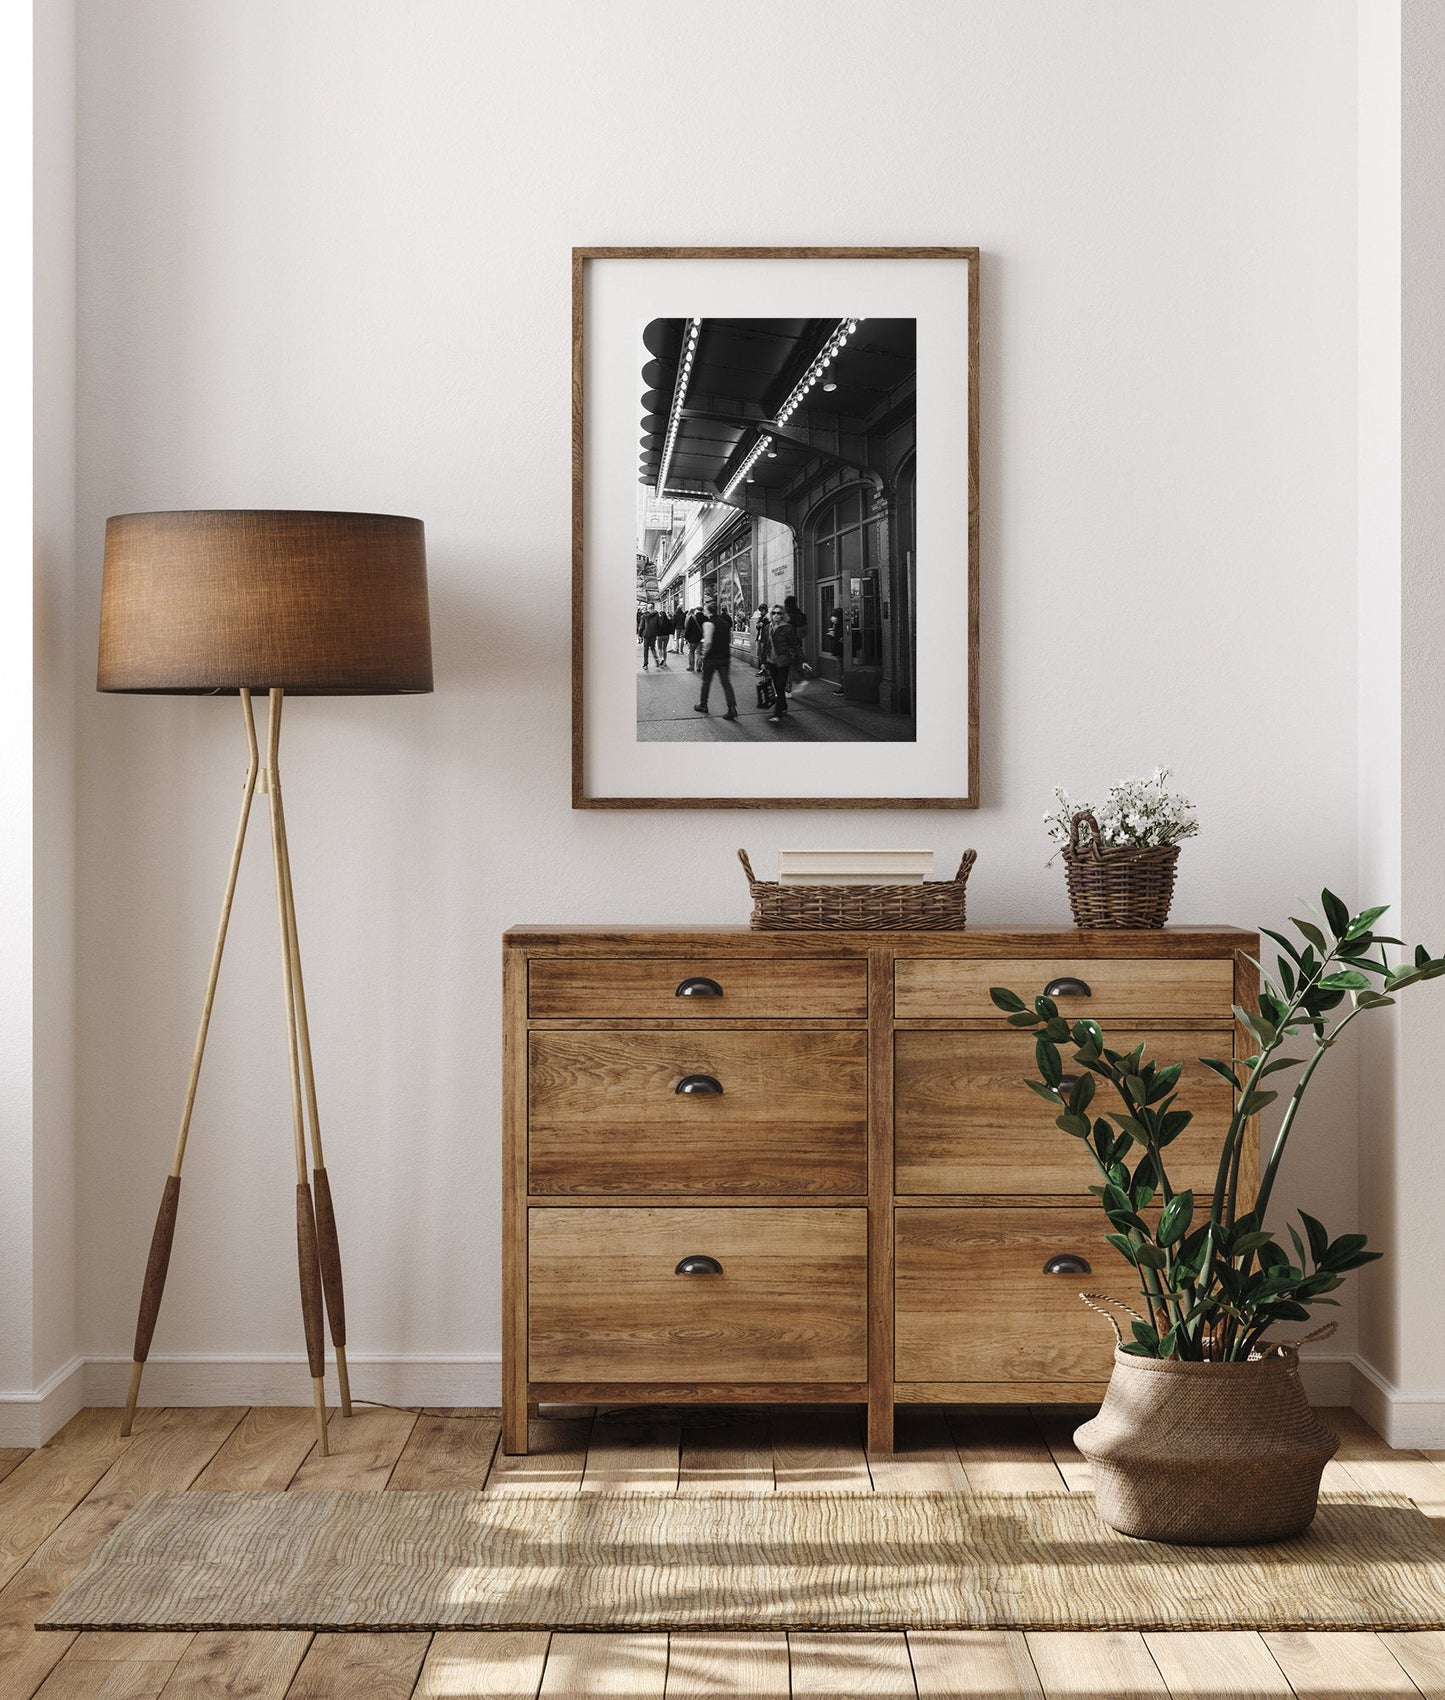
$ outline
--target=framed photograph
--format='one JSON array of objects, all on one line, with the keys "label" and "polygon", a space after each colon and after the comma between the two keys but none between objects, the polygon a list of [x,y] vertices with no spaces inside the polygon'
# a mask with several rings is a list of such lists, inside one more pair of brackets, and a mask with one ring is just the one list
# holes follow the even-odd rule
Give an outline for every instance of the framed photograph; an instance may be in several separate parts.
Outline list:
[{"label": "framed photograph", "polygon": [[961,808],[978,806],[978,252],[976,248],[683,249],[590,248],[573,250],[573,806],[579,808]]}]

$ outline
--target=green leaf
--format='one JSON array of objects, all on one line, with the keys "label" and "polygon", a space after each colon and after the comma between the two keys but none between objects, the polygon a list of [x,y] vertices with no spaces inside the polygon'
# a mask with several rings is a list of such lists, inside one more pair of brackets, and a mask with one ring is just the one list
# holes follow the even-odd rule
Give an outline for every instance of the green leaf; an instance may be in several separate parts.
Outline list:
[{"label": "green leaf", "polygon": [[1079,1019],[1073,1024],[1072,1035],[1075,1042],[1081,1049],[1090,1048],[1102,1054],[1103,1044],[1102,1030],[1097,1022],[1089,1019]]},{"label": "green leaf", "polygon": [[1298,1232],[1292,1224],[1286,1224],[1299,1261],[1298,1266],[1302,1274],[1308,1262],[1304,1245]]},{"label": "green leaf", "polygon": [[1329,949],[1321,929],[1313,923],[1296,917],[1290,917],[1291,924],[1322,954],[1327,954]]},{"label": "green leaf", "polygon": [[1166,1268],[1168,1259],[1167,1254],[1160,1246],[1146,1241],[1136,1247],[1136,1261],[1139,1265],[1159,1270]]},{"label": "green leaf", "polygon": [[1161,1214],[1157,1236],[1160,1245],[1171,1245],[1180,1239],[1188,1229],[1192,1218],[1194,1203],[1193,1191],[1187,1189],[1175,1195],[1164,1208]]},{"label": "green leaf", "polygon": [[1297,965],[1301,959],[1299,950],[1287,936],[1267,928],[1261,928],[1261,932],[1268,937],[1286,951]]},{"label": "green leaf", "polygon": [[1037,1017],[1030,1012],[1026,1011],[1008,1016],[1008,1024],[1012,1026],[1032,1028],[1038,1024]]},{"label": "green leaf", "polygon": [[1299,1066],[1304,1059],[1286,1056],[1273,1058],[1259,1070],[1258,1078],[1262,1079],[1270,1074],[1289,1067]]},{"label": "green leaf", "polygon": [[1135,1319],[1130,1326],[1136,1341],[1151,1356],[1157,1349],[1159,1341],[1157,1331],[1151,1324]]},{"label": "green leaf", "polygon": [[1238,1005],[1233,1005],[1232,1009],[1236,1017],[1256,1039],[1263,1046],[1268,1046],[1275,1041],[1277,1034],[1276,1028],[1266,1017],[1245,1009]]},{"label": "green leaf", "polygon": [[1086,1072],[1079,1077],[1069,1095],[1069,1109],[1072,1114],[1082,1114],[1087,1110],[1095,1095],[1095,1087],[1092,1075]]},{"label": "green leaf", "polygon": [[1043,1083],[1031,1080],[1025,1080],[1024,1084],[1056,1109],[1059,1102],[1059,1095],[1054,1089]]},{"label": "green leaf", "polygon": [[1316,983],[1320,991],[1361,991],[1370,989],[1370,982],[1364,974],[1355,969],[1347,969],[1324,976]]},{"label": "green leaf", "polygon": [[1036,1041],[1036,1064],[1046,1084],[1057,1089],[1061,1083],[1063,1076],[1060,1054],[1057,1046],[1046,1037],[1040,1036]]},{"label": "green leaf", "polygon": [[1327,1253],[1329,1242],[1327,1231],[1318,1220],[1302,1210],[1299,1213],[1307,1234],[1312,1258],[1317,1265],[1321,1262]]},{"label": "green leaf", "polygon": [[1230,1064],[1219,1059],[1211,1058],[1199,1058],[1202,1065],[1228,1081],[1236,1091],[1242,1090],[1242,1085],[1233,1068]]},{"label": "green leaf", "polygon": [[1352,939],[1369,930],[1375,921],[1388,912],[1390,905],[1381,905],[1364,910],[1350,921],[1346,936]]},{"label": "green leaf", "polygon": [[1073,1114],[1065,1114],[1056,1118],[1055,1125],[1071,1136],[1082,1139],[1087,1139],[1090,1132],[1090,1123],[1086,1117]]},{"label": "green leaf", "polygon": [[1260,1230],[1236,1236],[1231,1247],[1231,1254],[1235,1256],[1244,1256],[1258,1251],[1266,1245],[1273,1243],[1273,1236],[1269,1231]]},{"label": "green leaf", "polygon": [[1054,1000],[1043,994],[1041,994],[1034,999],[1034,1007],[1039,1018],[1046,1021],[1056,1018],[1058,1014],[1057,1006]]},{"label": "green leaf", "polygon": [[1347,907],[1339,897],[1326,888],[1321,895],[1322,908],[1326,920],[1337,940],[1342,939],[1347,932],[1350,924],[1350,917]]},{"label": "green leaf", "polygon": [[1001,987],[991,987],[989,994],[992,1001],[999,1009],[1007,1013],[1022,1012],[1026,1007],[1022,999],[1009,989]]},{"label": "green leaf", "polygon": [[1105,1235],[1106,1242],[1115,1248],[1127,1259],[1132,1263],[1137,1263],[1135,1243],[1126,1235],[1118,1233],[1110,1233]]},{"label": "green leaf", "polygon": [[1274,1091],[1251,1091],[1242,1100],[1239,1107],[1239,1113],[1245,1116],[1253,1116],[1278,1098],[1278,1093]]}]

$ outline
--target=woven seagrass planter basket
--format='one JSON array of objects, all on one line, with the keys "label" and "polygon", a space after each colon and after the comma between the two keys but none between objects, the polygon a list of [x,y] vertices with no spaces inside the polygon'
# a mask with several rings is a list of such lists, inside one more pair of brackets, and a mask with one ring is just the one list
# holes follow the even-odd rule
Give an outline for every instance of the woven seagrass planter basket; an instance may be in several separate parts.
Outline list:
[{"label": "woven seagrass planter basket", "polygon": [[819,930],[880,931],[963,930],[966,922],[966,883],[977,853],[967,849],[954,879],[925,881],[917,885],[892,884],[858,885],[815,884],[790,886],[756,879],[745,849],[737,851],[754,901],[750,924],[754,930]]},{"label": "woven seagrass planter basket", "polygon": [[[1069,843],[1062,848],[1069,897],[1076,927],[1083,929],[1151,929],[1164,927],[1172,900],[1179,848],[1178,844],[1139,849],[1104,846],[1098,824],[1091,812],[1085,811],[1073,815]],[[1080,843],[1079,828],[1087,822],[1092,835],[1087,843]]]},{"label": "woven seagrass planter basket", "polygon": [[1199,1545],[1235,1545],[1276,1541],[1301,1533],[1314,1518],[1323,1468],[1340,1443],[1310,1408],[1299,1377],[1297,1352],[1279,1347],[1265,1356],[1240,1363],[1200,1363],[1138,1357],[1116,1349],[1110,1385],[1098,1416],[1077,1429],[1074,1440],[1091,1465],[1096,1506],[1103,1521],[1124,1534],[1159,1542]]}]

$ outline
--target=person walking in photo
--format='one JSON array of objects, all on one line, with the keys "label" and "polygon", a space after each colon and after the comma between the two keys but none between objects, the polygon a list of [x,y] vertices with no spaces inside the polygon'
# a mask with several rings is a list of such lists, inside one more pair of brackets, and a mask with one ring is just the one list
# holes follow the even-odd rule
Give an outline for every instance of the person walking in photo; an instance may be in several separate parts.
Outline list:
[{"label": "person walking in photo", "polygon": [[767,670],[773,682],[775,700],[773,712],[768,718],[771,724],[778,724],[789,715],[787,700],[787,687],[789,675],[795,663],[801,659],[802,652],[800,639],[784,607],[778,604],[771,612],[768,634]]},{"label": "person walking in photo", "polygon": [[654,605],[648,611],[643,622],[643,668],[647,671],[650,657],[655,659],[659,667],[665,667],[666,632],[670,632],[670,620]]},{"label": "person walking in photo", "polygon": [[783,607],[798,642],[798,655],[791,672],[789,690],[811,671],[805,656],[807,619],[794,594],[784,596]]},{"label": "person walking in photo", "polygon": [[688,612],[684,625],[684,638],[687,650],[687,661],[688,671],[700,671],[700,651],[703,639],[703,609],[696,608]]},{"label": "person walking in photo", "polygon": [[712,678],[718,676],[727,706],[724,720],[738,719],[736,700],[730,677],[732,622],[727,614],[719,610],[714,602],[706,607],[703,629],[702,666],[700,699],[694,706],[694,711],[707,714]]}]

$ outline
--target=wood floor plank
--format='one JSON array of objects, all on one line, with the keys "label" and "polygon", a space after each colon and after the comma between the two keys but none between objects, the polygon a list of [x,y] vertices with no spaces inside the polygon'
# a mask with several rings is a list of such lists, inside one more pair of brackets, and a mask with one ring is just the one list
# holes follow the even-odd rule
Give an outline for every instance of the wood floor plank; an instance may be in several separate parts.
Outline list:
[{"label": "wood floor plank", "polygon": [[788,1638],[780,1633],[673,1633],[670,1637],[666,1692],[667,1700],[731,1700],[789,1700],[790,1688]]},{"label": "wood floor plank", "polygon": [[1384,1641],[1371,1632],[1265,1632],[1262,1639],[1289,1682],[1298,1700],[1375,1700],[1419,1700],[1419,1692]]},{"label": "wood floor plank", "polygon": [[284,1491],[314,1446],[316,1435],[314,1410],[310,1407],[255,1407],[250,1409],[196,1482],[194,1488],[215,1491]]},{"label": "wood floor plank", "polygon": [[903,1492],[968,1492],[968,1482],[945,1417],[936,1410],[911,1408],[898,1410],[895,1417],[895,1448],[891,1454],[867,1454],[867,1463],[875,1490]]},{"label": "wood floor plank", "polygon": [[1270,1700],[1291,1695],[1290,1685],[1259,1635],[1255,1632],[1221,1631],[1205,1633],[1169,1632],[1146,1632],[1143,1638],[1171,1696],[1178,1700]]},{"label": "wood floor plank", "polygon": [[1070,1492],[1086,1492],[1092,1489],[1091,1467],[1073,1441],[1074,1431],[1097,1412],[1097,1407],[1032,1407],[1032,1414],[1055,1466]]},{"label": "wood floor plank", "polygon": [[1027,1632],[1026,1642],[1046,1700],[1142,1700],[1146,1697],[1167,1695],[1167,1688],[1142,1638],[1138,1633],[1102,1631],[1076,1632]]},{"label": "wood floor plank", "polygon": [[546,1632],[493,1631],[489,1632],[448,1631],[435,1633],[417,1684],[413,1700],[534,1700],[541,1682],[550,1638]]},{"label": "wood floor plank", "polygon": [[310,1631],[251,1631],[209,1631],[194,1635],[161,1694],[161,1700],[283,1700],[312,1640]]},{"label": "wood floor plank", "polygon": [[588,1700],[595,1696],[611,1696],[623,1700],[663,1700],[668,1666],[668,1635],[659,1633],[609,1634],[553,1633],[540,1691],[540,1700]]},{"label": "wood floor plank", "polygon": [[87,1411],[78,1414],[47,1446],[35,1450],[15,1465],[0,1485],[0,1589],[7,1583],[28,1558],[86,1496],[131,1442],[119,1438],[116,1413]]},{"label": "wood floor plank", "polygon": [[619,1422],[599,1418],[593,1422],[580,1491],[674,1492],[678,1482],[681,1434],[680,1420],[672,1418]]},{"label": "wood floor plank", "polygon": [[36,1700],[157,1700],[192,1637],[188,1634],[89,1632],[78,1635],[64,1656],[39,1689]]},{"label": "wood floor plank", "polygon": [[796,1700],[809,1696],[817,1700],[839,1700],[845,1696],[887,1696],[902,1700],[915,1700],[916,1692],[906,1639],[902,1633],[809,1633],[789,1634],[792,1692]]},{"label": "wood floor plank", "polygon": [[1348,1480],[1351,1485],[1367,1492],[1389,1492],[1403,1494],[1412,1499],[1424,1514],[1438,1520],[1445,1519],[1445,1471],[1417,1454],[1399,1452],[1386,1459],[1358,1458],[1343,1461],[1335,1460],[1338,1475]]},{"label": "wood floor plank", "polygon": [[767,1412],[741,1414],[735,1421],[691,1424],[683,1418],[678,1483],[682,1491],[748,1491],[771,1492],[775,1487],[771,1422]]},{"label": "wood floor plank", "polygon": [[872,1491],[872,1480],[864,1445],[864,1422],[862,1412],[852,1407],[817,1408],[778,1406],[773,1409],[772,1419],[775,1480],[778,1491],[837,1490]]},{"label": "wood floor plank", "polygon": [[2,1480],[29,1455],[32,1449],[26,1448],[0,1448],[0,1480]]},{"label": "wood floor plank", "polygon": [[432,1637],[427,1632],[377,1633],[354,1632],[328,1632],[315,1635],[287,1692],[286,1700],[410,1700]]},{"label": "wood floor plank", "polygon": [[971,1490],[1000,1493],[1061,1490],[1066,1484],[1032,1415],[1025,1407],[998,1411],[973,1408],[949,1413],[949,1425]]},{"label": "wood floor plank", "polygon": [[1321,1407],[1318,1414],[1340,1438],[1341,1444],[1337,1457],[1343,1462],[1370,1459],[1386,1460],[1403,1457],[1422,1458],[1423,1454],[1412,1450],[1406,1451],[1395,1450],[1353,1409],[1346,1407]]},{"label": "wood floor plank", "polygon": [[1382,1634],[1378,1637],[1427,1700],[1445,1700],[1445,1633],[1438,1631],[1414,1631],[1416,1632]]},{"label": "wood floor plank", "polygon": [[419,1415],[386,1487],[395,1491],[480,1491],[485,1485],[500,1435],[499,1415],[449,1415],[425,1413]]},{"label": "wood floor plank", "polygon": [[580,1484],[585,1470],[592,1417],[536,1418],[529,1425],[529,1453],[522,1455],[507,1455],[497,1450],[484,1489],[488,1493],[554,1493],[575,1490]]},{"label": "wood floor plank", "polygon": [[[147,1491],[184,1491],[197,1478],[244,1415],[244,1407],[197,1410],[146,1410],[138,1415],[135,1434],[120,1447],[104,1474],[70,1515],[48,1536],[0,1593],[0,1669],[4,1674],[3,1700],[32,1695],[77,1639],[65,1633],[35,1633],[32,1625],[87,1562],[94,1550]],[[117,1414],[105,1412],[109,1433],[116,1434]]]},{"label": "wood floor plank", "polygon": [[910,1631],[907,1638],[919,1700],[1019,1700],[1042,1700],[1043,1692],[1023,1634],[1016,1631]]},{"label": "wood floor plank", "polygon": [[378,1491],[384,1489],[418,1418],[411,1412],[384,1407],[358,1408],[350,1419],[334,1414],[328,1426],[329,1457],[322,1458],[313,1449],[290,1482],[290,1491]]}]

